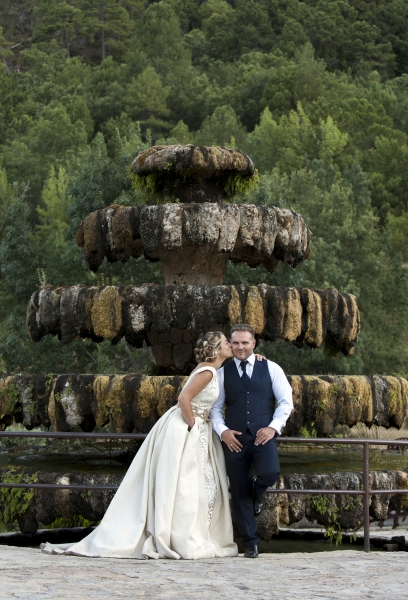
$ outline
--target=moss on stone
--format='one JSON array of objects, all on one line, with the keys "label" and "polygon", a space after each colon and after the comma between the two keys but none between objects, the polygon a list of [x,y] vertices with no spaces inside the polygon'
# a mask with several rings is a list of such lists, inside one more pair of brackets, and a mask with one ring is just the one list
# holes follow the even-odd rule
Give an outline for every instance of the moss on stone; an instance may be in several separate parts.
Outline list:
[{"label": "moss on stone", "polygon": [[292,342],[301,336],[302,328],[302,306],[300,300],[300,294],[298,289],[294,288],[284,288],[286,297],[283,305],[284,316],[282,326],[282,338]]},{"label": "moss on stone", "polygon": [[265,325],[265,321],[264,308],[263,301],[257,287],[251,286],[248,291],[247,299],[245,307],[245,322],[251,325],[255,330],[256,334],[261,334],[263,330]]},{"label": "moss on stone", "polygon": [[[401,471],[395,471],[395,485],[396,489],[408,489],[408,473]],[[397,495],[395,500],[396,506],[395,508],[400,509],[398,510],[408,511],[408,494],[406,495]]]},{"label": "moss on stone", "polygon": [[231,297],[228,306],[228,317],[231,325],[237,324],[242,322],[242,311],[239,293],[238,292],[235,286],[231,286]]},{"label": "moss on stone", "polygon": [[389,415],[392,420],[397,427],[401,427],[405,416],[403,412],[403,408],[402,391],[400,382],[397,377],[389,376],[384,376],[384,378],[388,384],[389,410],[388,408]]},{"label": "moss on stone", "polygon": [[156,399],[157,403],[156,406],[156,410],[160,418],[171,407],[176,404],[177,400],[177,389],[173,386],[168,383],[163,385],[164,381],[168,378],[164,378],[161,386],[159,381],[156,384]]},{"label": "moss on stone", "polygon": [[321,298],[318,293],[310,289],[305,288],[301,290],[301,297],[302,303],[306,308],[306,312],[307,316],[306,321],[306,330],[304,336],[305,343],[311,346],[318,347],[322,345],[324,337],[323,332],[323,322],[322,303]]},{"label": "moss on stone", "polygon": [[93,387],[95,403],[95,421],[97,426],[100,427],[105,426],[109,420],[109,416],[105,408],[107,404],[108,400],[109,386],[111,378],[110,376],[102,375],[97,375],[93,383]]},{"label": "moss on stone", "polygon": [[138,393],[137,404],[138,416],[143,419],[147,419],[150,415],[154,406],[155,393],[155,389],[151,382],[153,378],[149,377],[144,377],[140,383],[140,387]]},{"label": "moss on stone", "polygon": [[106,339],[112,340],[118,336],[122,327],[122,301],[117,287],[111,286],[106,286],[96,293],[93,300],[91,317],[94,331],[96,336]]},{"label": "moss on stone", "polygon": [[0,421],[4,421],[5,417],[9,417],[9,419],[13,416],[15,412],[20,399],[20,394],[16,384],[16,377],[12,375],[0,379]]},{"label": "moss on stone", "polygon": [[169,201],[216,202],[231,198],[237,194],[244,193],[252,189],[257,185],[259,177],[250,158],[239,150],[226,148],[186,146],[176,145],[172,146],[158,146],[141,153],[133,162],[131,168],[133,175],[133,184],[137,189],[160,202],[164,200]]}]

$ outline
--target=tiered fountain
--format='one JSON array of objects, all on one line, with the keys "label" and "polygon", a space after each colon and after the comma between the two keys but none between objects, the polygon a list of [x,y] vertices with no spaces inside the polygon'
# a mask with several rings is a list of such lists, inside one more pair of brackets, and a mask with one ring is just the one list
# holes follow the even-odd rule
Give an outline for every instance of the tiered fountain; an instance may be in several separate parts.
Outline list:
[{"label": "tiered fountain", "polygon": [[[161,262],[165,285],[47,287],[33,293],[27,309],[27,327],[33,342],[51,333],[66,344],[78,336],[99,342],[107,338],[116,344],[122,337],[132,346],[151,345],[160,376],[130,375],[46,375],[4,376],[0,379],[0,424],[5,427],[15,421],[21,422],[29,429],[42,425],[61,431],[89,431],[109,424],[112,432],[147,432],[155,421],[175,403],[185,375],[194,367],[193,348],[199,335],[211,329],[222,330],[227,334],[234,323],[247,322],[253,326],[259,339],[274,341],[280,338],[296,345],[317,348],[329,340],[345,355],[352,354],[359,331],[359,314],[355,297],[332,289],[292,288],[266,286],[222,285],[228,260],[247,263],[251,268],[261,264],[272,273],[282,261],[295,267],[310,256],[309,231],[302,216],[289,209],[230,203],[230,198],[255,183],[256,173],[251,159],[236,149],[187,146],[156,146],[140,154],[131,165],[136,185],[155,194],[158,202],[154,205],[128,206],[113,205],[88,215],[81,224],[76,238],[90,269],[96,272],[104,260],[125,262],[142,254],[148,260]],[[337,424],[353,425],[357,422],[400,427],[407,412],[408,382],[396,377],[289,376],[293,388],[295,409],[284,433],[298,436],[305,423],[314,422],[319,435],[330,435]],[[71,516],[77,513],[93,519],[102,517],[110,494],[95,494],[88,499],[76,492],[67,493],[56,502],[45,492],[36,492],[30,510],[20,518],[20,526],[27,531],[34,531],[40,522],[49,523],[59,516]],[[265,539],[276,531],[279,519],[290,522],[302,517],[306,509],[302,502],[269,498],[270,507],[263,515],[261,527]],[[120,476],[64,475],[70,481],[119,482]],[[286,478],[285,487],[302,487],[302,479]],[[40,481],[59,481],[57,474],[39,474]],[[356,485],[351,481],[339,485]]]}]

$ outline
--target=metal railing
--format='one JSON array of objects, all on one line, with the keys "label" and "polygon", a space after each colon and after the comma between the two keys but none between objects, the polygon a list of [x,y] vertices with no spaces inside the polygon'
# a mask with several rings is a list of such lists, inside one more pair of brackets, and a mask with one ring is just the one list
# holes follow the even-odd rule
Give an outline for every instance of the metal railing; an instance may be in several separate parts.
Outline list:
[{"label": "metal railing", "polygon": [[[364,552],[370,552],[370,522],[369,518],[370,496],[375,495],[408,495],[408,489],[370,489],[369,480],[369,446],[375,446],[388,445],[393,446],[408,447],[408,441],[369,439],[331,438],[311,438],[279,437],[275,440],[279,444],[285,443],[294,444],[325,445],[357,445],[363,447],[363,489],[359,490],[297,489],[268,489],[267,493],[299,495],[342,495],[363,496],[363,502]],[[0,438],[42,438],[75,439],[138,440],[144,440],[148,434],[122,433],[90,433],[68,432],[23,432],[1,431]],[[58,489],[116,491],[119,486],[55,484],[27,483],[10,483],[0,482],[0,488]]]}]

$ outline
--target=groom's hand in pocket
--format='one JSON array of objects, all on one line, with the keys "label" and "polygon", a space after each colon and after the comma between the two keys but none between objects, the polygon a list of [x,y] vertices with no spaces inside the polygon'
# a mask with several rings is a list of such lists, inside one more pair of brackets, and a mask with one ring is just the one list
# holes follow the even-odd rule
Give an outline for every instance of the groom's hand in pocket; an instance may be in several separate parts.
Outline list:
[{"label": "groom's hand in pocket", "polygon": [[242,445],[239,440],[234,436],[241,435],[241,432],[235,430],[227,429],[221,435],[222,440],[227,446],[231,452],[238,452],[242,449]]}]

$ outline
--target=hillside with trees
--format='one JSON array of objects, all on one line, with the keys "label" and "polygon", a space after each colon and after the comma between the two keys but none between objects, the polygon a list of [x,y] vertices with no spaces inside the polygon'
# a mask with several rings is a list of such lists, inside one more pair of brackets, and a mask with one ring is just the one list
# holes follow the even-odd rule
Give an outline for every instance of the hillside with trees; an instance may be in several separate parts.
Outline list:
[{"label": "hillside with trees", "polygon": [[361,312],[362,331],[354,358],[338,357],[329,346],[322,350],[298,349],[284,343],[262,345],[262,350],[290,373],[383,373],[407,375],[408,273],[408,4],[402,0],[162,0],[2,0],[0,12],[0,366],[6,372],[116,372],[152,369],[149,352],[126,346],[77,341],[65,347],[50,337],[35,345],[30,342],[25,326],[25,309],[31,293],[48,282],[55,285],[162,282],[160,267],[141,258],[122,265],[104,265],[96,276],[88,271],[74,239],[78,224],[91,211],[113,203],[131,204],[146,201],[131,185],[129,165],[138,152],[155,143],[189,143],[238,147],[250,155],[260,172],[259,188],[237,201],[291,207],[304,215],[312,232],[313,258],[295,270],[283,265],[271,276],[265,269],[229,264],[227,283],[333,287],[356,294]]}]

